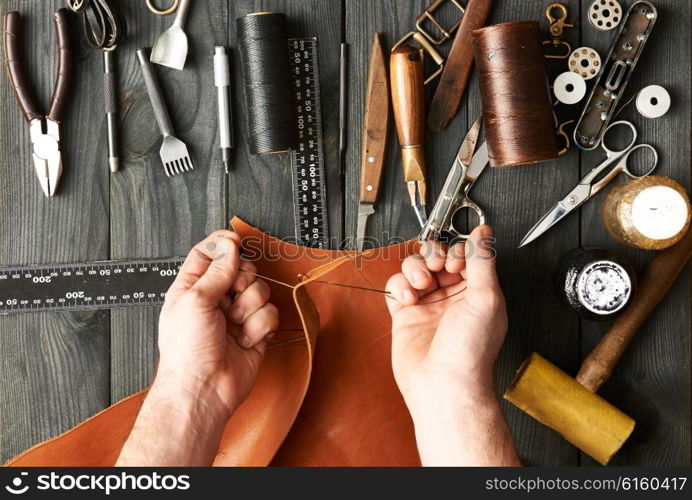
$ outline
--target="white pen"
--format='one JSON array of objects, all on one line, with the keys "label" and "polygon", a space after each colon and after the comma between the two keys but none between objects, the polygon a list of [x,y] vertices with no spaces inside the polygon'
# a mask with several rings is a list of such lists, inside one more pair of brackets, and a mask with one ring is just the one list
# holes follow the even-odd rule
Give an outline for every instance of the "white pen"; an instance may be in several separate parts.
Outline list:
[{"label": "white pen", "polygon": [[214,55],[214,77],[218,95],[218,107],[219,123],[220,145],[224,165],[226,173],[229,173],[231,149],[233,148],[233,130],[231,106],[230,67],[229,57],[226,47],[216,45]]}]

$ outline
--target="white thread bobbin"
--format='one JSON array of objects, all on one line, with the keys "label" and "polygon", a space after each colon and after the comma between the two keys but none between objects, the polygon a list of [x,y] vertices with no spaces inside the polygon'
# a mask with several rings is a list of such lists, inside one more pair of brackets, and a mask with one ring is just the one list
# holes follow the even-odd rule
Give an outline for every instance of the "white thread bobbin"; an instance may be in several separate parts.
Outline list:
[{"label": "white thread bobbin", "polygon": [[582,100],[586,92],[586,84],[584,79],[579,74],[568,71],[559,75],[555,80],[553,86],[553,91],[556,98],[562,103],[570,105],[575,104]]},{"label": "white thread bobbin", "polygon": [[636,105],[637,109],[641,115],[647,118],[658,118],[666,114],[670,107],[671,101],[670,96],[666,89],[658,85],[650,85],[641,90],[638,94],[636,100]]},{"label": "white thread bobbin", "polygon": [[580,47],[573,51],[568,60],[568,66],[571,71],[580,75],[586,80],[591,79],[598,75],[601,65],[601,59],[598,53],[593,49],[589,47]]},{"label": "white thread bobbin", "polygon": [[618,26],[622,18],[622,10],[620,5],[617,0],[595,0],[591,5],[588,12],[588,18],[592,26],[599,30],[605,31],[610,30]]}]

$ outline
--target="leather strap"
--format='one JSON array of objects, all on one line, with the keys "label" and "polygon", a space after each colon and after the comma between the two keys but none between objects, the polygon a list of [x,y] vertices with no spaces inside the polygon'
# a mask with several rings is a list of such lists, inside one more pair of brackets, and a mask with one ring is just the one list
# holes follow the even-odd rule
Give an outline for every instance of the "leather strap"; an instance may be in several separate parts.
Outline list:
[{"label": "leather strap", "polygon": [[126,27],[121,14],[112,0],[66,0],[66,4],[69,9],[76,13],[83,14],[84,29],[88,42],[94,47],[105,50],[113,50],[121,42],[125,35]]},{"label": "leather strap", "polygon": [[493,0],[468,0],[460,25],[456,33],[452,46],[430,106],[427,123],[429,130],[437,132],[444,130],[457,113],[473,64],[474,56],[471,46],[472,31],[484,26],[493,4]]},{"label": "leather strap", "polygon": [[19,106],[28,123],[33,120],[42,118],[42,114],[39,109],[35,100],[22,64],[21,37],[21,18],[18,12],[15,11],[7,13],[4,17],[4,55],[7,73]]},{"label": "leather strap", "polygon": [[56,11],[53,17],[55,26],[58,51],[57,55],[58,59],[57,73],[50,105],[50,109],[47,118],[55,122],[61,122],[67,105],[67,100],[72,82],[73,72],[73,62],[74,52],[69,23],[69,10],[62,8]]}]

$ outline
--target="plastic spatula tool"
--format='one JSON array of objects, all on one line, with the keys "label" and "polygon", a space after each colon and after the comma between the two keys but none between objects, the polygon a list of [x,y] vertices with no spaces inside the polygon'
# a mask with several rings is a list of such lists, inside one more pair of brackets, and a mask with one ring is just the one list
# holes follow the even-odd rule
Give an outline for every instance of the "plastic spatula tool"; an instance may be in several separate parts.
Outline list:
[{"label": "plastic spatula tool", "polygon": [[160,150],[160,155],[167,177],[193,170],[193,165],[186,144],[174,136],[175,132],[157,79],[153,67],[148,58],[146,49],[138,49],[137,55],[142,71],[145,83],[158,125],[163,137],[163,141]]},{"label": "plastic spatula tool", "polygon": [[187,16],[190,5],[190,0],[181,0],[173,25],[161,34],[158,38],[151,52],[151,62],[173,68],[181,71],[184,67],[188,51],[188,43],[187,36],[183,30],[183,26]]}]

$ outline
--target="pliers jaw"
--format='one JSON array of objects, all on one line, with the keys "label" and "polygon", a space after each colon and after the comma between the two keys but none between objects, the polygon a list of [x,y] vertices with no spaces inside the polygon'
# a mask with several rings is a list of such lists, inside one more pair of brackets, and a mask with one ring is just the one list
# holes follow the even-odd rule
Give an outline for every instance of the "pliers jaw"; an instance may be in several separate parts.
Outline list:
[{"label": "pliers jaw", "polygon": [[51,119],[43,118],[38,118],[30,121],[30,135],[33,148],[33,160],[35,171],[43,191],[47,197],[51,197],[55,195],[62,175],[63,168],[59,144],[60,139],[59,124]]}]

